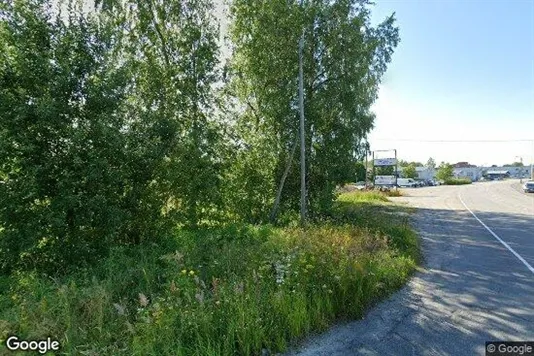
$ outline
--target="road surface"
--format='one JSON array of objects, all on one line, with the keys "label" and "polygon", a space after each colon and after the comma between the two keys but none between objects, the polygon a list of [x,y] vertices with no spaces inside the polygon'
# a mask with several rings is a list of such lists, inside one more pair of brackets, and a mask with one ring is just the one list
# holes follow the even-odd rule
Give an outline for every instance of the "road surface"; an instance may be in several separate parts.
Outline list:
[{"label": "road surface", "polygon": [[406,189],[406,195],[396,200],[418,208],[413,222],[420,235],[425,261],[422,268],[403,289],[368,313],[363,320],[336,326],[324,334],[310,337],[288,355],[485,355],[485,341],[496,340],[525,341],[534,339],[534,194],[522,194],[518,181],[480,182],[469,186],[448,186]]}]

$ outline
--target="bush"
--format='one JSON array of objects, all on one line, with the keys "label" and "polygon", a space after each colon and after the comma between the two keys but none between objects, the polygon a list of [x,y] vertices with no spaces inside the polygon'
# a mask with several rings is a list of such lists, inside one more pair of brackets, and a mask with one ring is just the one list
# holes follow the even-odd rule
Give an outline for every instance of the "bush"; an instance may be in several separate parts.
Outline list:
[{"label": "bush", "polygon": [[234,225],[203,230],[177,230],[173,239],[164,244],[114,248],[109,257],[97,266],[55,279],[46,278],[36,274],[15,274],[1,282],[8,287],[0,290],[0,341],[10,333],[26,338],[49,336],[60,338],[63,352],[70,354],[148,355],[157,354],[192,355],[217,354],[225,355],[246,354],[260,354],[265,349],[275,352],[284,350],[289,343],[314,330],[322,330],[339,318],[360,318],[367,308],[402,285],[414,269],[418,258],[417,238],[404,218],[390,216],[399,209],[383,205],[378,210],[372,202],[386,204],[384,195],[376,192],[356,192],[341,196],[329,220],[304,231],[297,228],[280,229],[269,226]]},{"label": "bush", "polygon": [[444,181],[444,184],[447,185],[461,185],[470,184],[473,182],[469,179],[465,178],[452,178]]}]

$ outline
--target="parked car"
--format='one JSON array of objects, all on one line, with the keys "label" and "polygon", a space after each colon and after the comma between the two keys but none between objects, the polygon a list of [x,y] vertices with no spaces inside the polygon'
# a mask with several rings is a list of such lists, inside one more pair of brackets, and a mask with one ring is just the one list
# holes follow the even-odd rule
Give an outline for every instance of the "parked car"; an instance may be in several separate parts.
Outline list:
[{"label": "parked car", "polygon": [[525,183],[524,182],[523,189],[526,194],[527,193],[534,193],[534,181],[529,181]]},{"label": "parked car", "polygon": [[418,187],[422,187],[427,186],[426,181],[422,180],[416,180],[417,185]]},{"label": "parked car", "polygon": [[397,186],[400,187],[418,187],[418,184],[414,179],[410,178],[398,178],[397,181]]},{"label": "parked car", "polygon": [[366,188],[366,182],[364,181],[360,181],[354,184],[354,185],[357,190],[365,190]]}]

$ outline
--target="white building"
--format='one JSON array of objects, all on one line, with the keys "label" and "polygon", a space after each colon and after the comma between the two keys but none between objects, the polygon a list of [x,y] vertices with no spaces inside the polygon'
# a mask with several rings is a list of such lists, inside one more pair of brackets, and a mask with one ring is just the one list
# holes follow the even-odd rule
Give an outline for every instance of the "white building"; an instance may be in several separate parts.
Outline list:
[{"label": "white building", "polygon": [[437,170],[432,168],[426,167],[416,167],[416,172],[418,176],[418,179],[424,180],[426,181],[435,179],[436,171]]},{"label": "white building", "polygon": [[488,168],[488,172],[489,170],[502,171],[507,171],[509,172],[511,177],[516,178],[526,178],[530,177],[530,170],[531,170],[530,166],[526,166],[524,167],[498,167]]},{"label": "white building", "polygon": [[[416,179],[423,180],[431,180],[435,178],[436,173],[436,169],[434,169],[426,167],[421,167],[417,166],[419,167],[415,167],[417,175]],[[403,172],[403,167],[398,166],[398,171],[399,177],[404,177]]]},{"label": "white building", "polygon": [[[487,172],[494,171],[508,171],[511,178],[523,178],[528,179],[531,175],[531,166],[519,167],[506,167],[477,167],[455,168],[453,170],[453,176],[457,178],[465,178],[470,179],[473,181],[479,181]],[[424,180],[432,180],[436,178],[437,169],[434,169],[426,167],[416,167],[417,179]],[[398,166],[399,177],[404,177],[403,172],[403,167]]]},{"label": "white building", "polygon": [[455,177],[460,178],[467,178],[473,181],[478,181],[485,175],[489,172],[503,172],[508,171],[511,178],[526,178],[530,177],[530,166],[526,167],[508,167],[480,167],[458,168],[454,168],[453,173]]},{"label": "white building", "polygon": [[469,167],[467,168],[455,168],[453,169],[453,173],[454,177],[459,178],[464,178],[469,179],[473,181],[478,181],[481,177],[482,179],[483,175],[487,169],[483,167]]}]

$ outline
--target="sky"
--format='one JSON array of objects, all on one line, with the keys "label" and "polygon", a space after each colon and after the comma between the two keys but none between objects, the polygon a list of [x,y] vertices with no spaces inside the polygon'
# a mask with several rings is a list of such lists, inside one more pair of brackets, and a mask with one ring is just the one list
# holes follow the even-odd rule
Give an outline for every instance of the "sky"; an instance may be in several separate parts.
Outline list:
[{"label": "sky", "polygon": [[[397,149],[400,159],[425,162],[431,156],[438,162],[444,161],[452,163],[464,161],[479,165],[499,165],[523,159],[528,165],[533,160],[534,150],[534,0],[510,0],[506,1],[486,0],[377,0],[373,10],[373,22],[378,23],[395,11],[401,39],[380,88],[380,95],[373,108],[376,115],[375,127],[369,138],[372,150]],[[432,141],[497,141],[502,142],[427,142]],[[515,142],[505,140],[532,140]]]},{"label": "sky", "polygon": [[[453,163],[464,161],[483,166],[507,164],[522,159],[526,165],[534,161],[534,0],[375,0],[376,5],[372,7],[373,22],[377,24],[395,11],[401,39],[381,85],[379,97],[373,107],[376,117],[374,130],[368,135],[372,150],[396,149],[401,160],[426,162],[431,156],[438,164],[443,161]],[[220,24],[223,38],[227,29],[226,7],[223,0],[215,0],[215,12]],[[223,49],[223,57],[229,54]],[[382,156],[390,153],[380,152]]]}]

